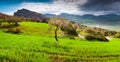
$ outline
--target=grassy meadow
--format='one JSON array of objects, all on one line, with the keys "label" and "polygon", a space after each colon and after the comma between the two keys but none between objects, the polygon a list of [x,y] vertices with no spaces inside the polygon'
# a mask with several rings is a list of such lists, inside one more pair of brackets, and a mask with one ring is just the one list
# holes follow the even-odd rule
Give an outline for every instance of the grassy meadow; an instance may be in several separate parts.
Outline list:
[{"label": "grassy meadow", "polygon": [[[54,31],[53,30],[54,28],[50,30],[47,29],[49,29],[49,25],[44,23],[30,22],[21,22],[19,27],[21,30],[22,28],[22,32],[18,34],[6,33],[3,31],[7,29],[5,28],[0,28],[0,62],[120,62],[120,39],[114,38],[109,41],[111,42],[105,42],[93,41],[89,41],[82,39],[78,38],[74,39],[70,39],[62,36],[62,31],[60,31],[58,32],[59,40],[59,44],[55,43],[54,35]],[[5,25],[7,25],[6,23]]]}]

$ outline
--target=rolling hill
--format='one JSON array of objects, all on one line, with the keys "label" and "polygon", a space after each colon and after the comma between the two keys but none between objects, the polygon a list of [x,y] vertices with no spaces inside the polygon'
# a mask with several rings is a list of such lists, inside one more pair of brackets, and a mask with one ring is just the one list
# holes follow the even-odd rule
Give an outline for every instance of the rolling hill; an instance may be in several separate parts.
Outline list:
[{"label": "rolling hill", "polygon": [[3,62],[3,61],[8,62],[62,62],[81,62],[79,61],[86,62],[119,62],[120,60],[120,48],[116,48],[120,46],[120,39],[119,39],[113,38],[115,39],[110,40],[110,42],[103,42],[93,41],[89,41],[82,39],[76,38],[75,40],[67,38],[68,37],[59,37],[60,41],[60,43],[59,44],[53,43],[55,42],[54,38],[50,36],[45,36],[49,34],[50,33],[44,33],[42,32],[47,32],[48,25],[44,23],[30,22],[22,22],[21,21],[20,26],[22,30],[22,33],[18,34],[14,34],[2,32],[4,31],[1,30],[5,28],[0,28],[0,61]]},{"label": "rolling hill", "polygon": [[[95,40],[88,41],[88,40],[77,37],[76,37],[73,39],[70,38],[66,36],[65,37],[63,33],[60,29],[58,32],[58,35],[59,43],[56,43],[54,37],[54,26],[53,29],[49,30],[49,28],[51,28],[47,23],[35,22],[33,22],[21,20],[23,22],[19,22],[19,25],[15,26],[17,25],[8,24],[7,22],[3,22],[1,26],[0,24],[0,62],[119,62],[120,60],[120,48],[117,47],[120,47],[120,39],[118,38],[110,38],[109,42],[102,42]],[[111,33],[113,34],[118,32],[110,31],[110,32],[106,30],[99,28],[91,28],[97,30],[101,32],[106,31],[109,33]],[[83,32],[85,30],[83,29],[89,28],[88,26],[80,25],[81,29],[82,30],[80,30],[82,34],[86,34],[87,33]],[[15,31],[20,31],[19,33],[5,32],[10,30]],[[15,16],[10,16],[1,14],[2,16],[9,17],[17,17]],[[97,34],[92,31],[89,32],[93,34],[95,34]],[[96,37],[100,35],[101,34],[97,35]],[[0,20],[1,22],[1,18]]]}]

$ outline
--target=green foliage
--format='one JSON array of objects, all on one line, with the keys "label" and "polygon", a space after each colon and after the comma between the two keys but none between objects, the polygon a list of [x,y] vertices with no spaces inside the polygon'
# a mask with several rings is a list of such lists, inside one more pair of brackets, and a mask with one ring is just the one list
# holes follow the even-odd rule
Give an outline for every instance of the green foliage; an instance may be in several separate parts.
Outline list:
[{"label": "green foliage", "polygon": [[1,18],[0,18],[0,25],[2,25],[2,22],[5,20]]},{"label": "green foliage", "polygon": [[[57,44],[53,42],[55,41],[53,37],[54,35],[55,26],[57,26],[62,30],[58,30],[58,36],[62,36],[62,31],[64,31],[64,33],[71,34],[75,34],[76,30],[73,25],[73,24],[69,22],[64,19],[58,18],[57,19],[53,18],[54,22],[50,23],[53,25],[54,25],[52,30],[48,30],[49,26],[49,25],[44,23],[28,22],[20,22],[21,21],[26,21],[24,20],[31,21],[28,19],[20,19],[12,17],[10,18],[6,16],[4,20],[4,24],[3,21],[0,29],[0,62],[81,62],[111,62],[120,62],[120,48],[116,48],[116,47],[120,47],[120,39],[113,38],[110,42],[98,42],[97,40],[103,41],[104,40],[108,41],[107,40],[105,37],[105,36],[109,36],[114,35],[119,38],[119,33],[113,31],[109,31],[102,29],[94,28],[92,29],[86,26],[80,26],[80,29],[78,29],[78,32],[83,35],[84,35],[87,40],[85,40],[77,38],[73,40],[65,37],[59,37],[60,42],[61,43]],[[5,32],[11,32],[9,33],[2,32],[3,29],[7,31]],[[20,35],[10,33],[19,33],[22,32]],[[93,42],[89,42],[88,40],[92,40],[90,39],[94,39]],[[19,21],[20,27],[16,26]],[[9,25],[7,24],[6,26],[6,22],[10,23]]]},{"label": "green foliage", "polygon": [[114,35],[114,38],[120,38],[120,33],[118,33]]},{"label": "green foliage", "polygon": [[77,39],[73,40],[66,38],[61,38],[58,40],[62,41],[58,44],[55,44],[54,41],[55,41],[54,38],[41,36],[34,36],[24,35],[20,35],[5,33],[0,31],[0,61],[3,62],[35,62],[58,62],[56,61],[65,62],[73,62],[75,61],[80,62],[78,61],[85,62],[91,62],[89,61],[96,62],[114,62],[119,62],[120,60],[120,52],[119,54],[120,48],[116,48],[116,47],[120,47],[120,39],[113,39],[106,43],[102,42],[95,42],[97,41],[90,42],[86,40],[81,39]]},{"label": "green foliage", "polygon": [[[115,38],[106,43],[107,42],[100,42],[93,40],[90,43],[89,41],[77,38],[73,40],[70,39],[65,37],[59,37],[60,43],[58,44],[54,43],[55,39],[54,41],[53,34],[54,36],[54,31],[52,28],[53,33],[50,33],[50,36],[53,36],[51,37],[46,36],[49,34],[45,32],[48,30],[49,26],[49,25],[44,23],[28,22],[21,22],[19,27],[22,29],[22,33],[20,35],[14,34],[5,33],[0,30],[0,61],[3,62],[58,62],[56,61],[65,62],[77,62],[81,61],[82,62],[101,62],[119,62],[120,60],[120,48],[116,48],[116,47],[120,47],[120,39],[115,39]],[[60,34],[61,31],[57,33],[60,35]]]}]

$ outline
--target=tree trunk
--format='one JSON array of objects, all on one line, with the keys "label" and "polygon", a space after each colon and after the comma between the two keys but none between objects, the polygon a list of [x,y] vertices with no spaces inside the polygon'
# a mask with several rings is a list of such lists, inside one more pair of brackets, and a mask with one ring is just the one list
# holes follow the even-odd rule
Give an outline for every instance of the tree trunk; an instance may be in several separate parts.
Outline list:
[{"label": "tree trunk", "polygon": [[58,41],[57,34],[57,32],[59,28],[57,27],[56,26],[55,33],[55,40]]}]

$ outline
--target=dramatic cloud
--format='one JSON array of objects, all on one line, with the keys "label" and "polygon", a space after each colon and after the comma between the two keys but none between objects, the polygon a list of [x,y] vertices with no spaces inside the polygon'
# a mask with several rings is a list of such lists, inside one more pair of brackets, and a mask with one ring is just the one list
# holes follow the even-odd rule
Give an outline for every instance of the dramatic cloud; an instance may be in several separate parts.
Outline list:
[{"label": "dramatic cloud", "polygon": [[84,11],[92,11],[94,13],[99,12],[108,14],[109,13],[114,13],[118,14],[120,11],[120,0],[88,0],[85,4],[81,6],[80,4],[79,6],[81,11],[81,9]]},{"label": "dramatic cloud", "polygon": [[[20,3],[22,4],[18,4],[20,5],[15,7],[17,8],[13,10],[23,9],[22,8],[28,9],[39,13],[45,14],[49,13],[50,14],[54,14],[58,15],[62,13],[74,14],[81,15],[88,14],[97,15],[112,14],[120,14],[120,0],[45,0],[44,2],[40,2],[36,0],[35,2],[32,0],[33,1],[28,2],[30,1],[25,2],[27,1]],[[11,12],[7,12],[8,14],[12,14]],[[41,1],[43,0],[39,0]]]},{"label": "dramatic cloud", "polygon": [[87,2],[85,1],[87,0],[53,0],[53,2],[51,3],[31,3],[27,2],[23,3],[20,5],[20,9],[24,8],[34,11],[41,13],[46,14],[46,13],[55,14],[57,15],[62,13],[75,14],[83,14],[87,12],[81,11],[79,10],[78,5],[82,5]]}]

